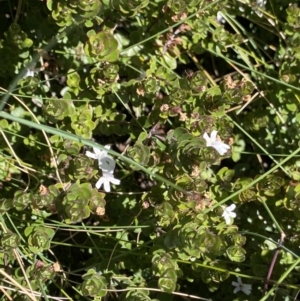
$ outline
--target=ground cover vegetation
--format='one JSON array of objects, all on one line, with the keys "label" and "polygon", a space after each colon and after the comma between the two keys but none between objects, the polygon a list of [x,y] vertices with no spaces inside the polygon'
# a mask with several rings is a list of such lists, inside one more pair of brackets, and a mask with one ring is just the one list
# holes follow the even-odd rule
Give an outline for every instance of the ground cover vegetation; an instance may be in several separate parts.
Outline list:
[{"label": "ground cover vegetation", "polygon": [[0,241],[0,300],[100,300],[142,301],[201,300],[224,301],[253,300],[299,300],[300,276],[300,157],[300,84],[300,8],[295,0],[14,0],[0,0],[0,7]]}]

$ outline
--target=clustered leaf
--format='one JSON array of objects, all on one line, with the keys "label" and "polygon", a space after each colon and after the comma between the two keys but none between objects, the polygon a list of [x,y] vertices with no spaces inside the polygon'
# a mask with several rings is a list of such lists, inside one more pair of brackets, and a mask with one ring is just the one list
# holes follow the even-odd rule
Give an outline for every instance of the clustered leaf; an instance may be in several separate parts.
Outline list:
[{"label": "clustered leaf", "polygon": [[0,179],[1,197],[0,264],[3,268],[1,284],[9,300],[25,300],[24,292],[34,292],[36,300],[56,298],[61,291],[72,300],[90,299],[96,301],[109,299],[145,301],[172,300],[194,298],[210,300],[242,300],[247,294],[249,300],[258,300],[263,296],[279,300],[282,296],[296,298],[300,278],[296,268],[290,272],[289,267],[297,262],[300,239],[300,162],[295,154],[299,147],[299,45],[300,9],[297,1],[271,1],[139,0],[60,0],[32,1],[1,1],[0,82],[2,94],[0,114]]}]

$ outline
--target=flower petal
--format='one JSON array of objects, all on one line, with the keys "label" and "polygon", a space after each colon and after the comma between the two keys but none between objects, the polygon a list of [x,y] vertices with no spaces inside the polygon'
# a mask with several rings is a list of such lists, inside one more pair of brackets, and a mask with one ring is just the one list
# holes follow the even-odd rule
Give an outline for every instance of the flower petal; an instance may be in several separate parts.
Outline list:
[{"label": "flower petal", "polygon": [[[237,279],[239,285],[243,285],[241,278],[241,277],[238,276]],[[235,207],[235,204],[233,204],[230,206],[234,205]]]},{"label": "flower petal", "polygon": [[[235,204],[232,204],[226,208],[227,211],[231,211],[235,210],[236,206]],[[240,278],[239,276],[238,278]]]},{"label": "flower petal", "polygon": [[230,149],[230,146],[220,141],[216,141],[212,146],[217,150],[220,155],[224,155],[227,151],[228,150]]},{"label": "flower petal", "polygon": [[217,141],[216,140],[218,131],[214,130],[211,132],[211,134],[210,139],[213,140]]},{"label": "flower petal", "polygon": [[103,174],[103,178],[104,176],[107,180],[108,181],[112,183],[113,184],[118,185],[120,184],[120,180],[115,178],[114,179],[113,172],[111,171],[108,172],[104,171]]},{"label": "flower petal", "polygon": [[223,148],[228,149],[226,150],[230,149],[230,146],[222,142],[221,143],[223,144]]},{"label": "flower petal", "polygon": [[100,189],[103,184],[105,181],[104,177],[100,177],[100,178],[97,182],[95,186],[97,189]]},{"label": "flower petal", "polygon": [[119,185],[120,184],[120,180],[115,178],[112,178],[111,180],[110,178],[110,182],[115,185]]},{"label": "flower petal", "polygon": [[219,154],[220,155],[222,156],[223,155],[228,151],[222,147],[221,147],[218,145],[213,145],[213,146],[215,149]]},{"label": "flower petal", "polygon": [[110,186],[110,181],[107,179],[105,179],[104,184],[104,189],[106,192],[110,192],[111,191]]},{"label": "flower petal", "polygon": [[224,217],[225,221],[227,225],[230,225],[231,221],[231,218],[227,215],[225,216]]},{"label": "flower petal", "polygon": [[229,216],[233,218],[237,218],[235,217],[237,216],[235,212],[230,212]]},{"label": "flower petal", "polygon": [[222,24],[226,23],[226,21],[224,17],[223,16],[221,11],[218,11],[217,14],[216,18],[218,23]]},{"label": "flower petal", "polygon": [[206,141],[210,140],[210,139],[207,133],[205,132],[203,136],[203,137]]},{"label": "flower petal", "polygon": [[101,155],[102,151],[103,150],[98,149],[100,148],[93,147],[93,150],[96,156],[97,156]]},{"label": "flower petal", "polygon": [[94,159],[98,159],[97,158],[96,154],[89,151],[86,151],[85,155],[90,158]]},{"label": "flower petal", "polygon": [[24,78],[29,77],[34,77],[34,71],[27,69],[27,71],[24,77]]},{"label": "flower petal", "polygon": [[248,284],[244,284],[243,283],[242,288],[241,290],[247,295],[249,295],[250,294],[252,289],[252,285]]}]

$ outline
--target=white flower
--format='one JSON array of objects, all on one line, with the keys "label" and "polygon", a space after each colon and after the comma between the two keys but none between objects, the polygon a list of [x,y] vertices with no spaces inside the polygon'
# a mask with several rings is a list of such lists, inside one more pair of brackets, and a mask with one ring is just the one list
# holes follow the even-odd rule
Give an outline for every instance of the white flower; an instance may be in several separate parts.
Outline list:
[{"label": "white flower", "polygon": [[223,213],[222,216],[223,217],[224,217],[226,223],[228,226],[231,222],[231,218],[235,218],[236,217],[236,213],[233,212],[236,207],[236,206],[237,205],[234,204],[230,205],[231,206],[225,208]]},{"label": "white flower", "polygon": [[256,3],[256,5],[260,7],[264,7],[266,3],[266,0],[257,0]]},{"label": "white flower", "polygon": [[210,138],[206,132],[204,133],[203,137],[206,141],[206,146],[215,148],[220,155],[224,155],[230,148],[230,146],[226,144],[219,140],[219,139],[217,136],[217,131],[213,130],[215,131],[212,131],[210,136]]},{"label": "white flower", "polygon": [[[107,157],[108,155],[106,151],[103,151],[97,148],[93,147],[93,149],[94,153],[89,151],[86,151],[86,156],[88,156],[90,158],[94,159],[101,160],[102,157]],[[106,149],[110,149],[110,147],[111,146],[108,145],[104,146]]]},{"label": "white flower", "polygon": [[263,12],[259,9],[256,8],[260,8],[264,9],[265,8],[266,0],[257,0],[256,2],[256,6],[258,7],[254,7],[251,13],[255,12],[259,17],[262,17],[263,16]]},{"label": "white flower", "polygon": [[34,71],[33,71],[29,69],[27,69],[27,71],[23,78],[32,77],[34,77]]},{"label": "white flower", "polygon": [[221,24],[225,24],[226,22],[225,18],[223,16],[221,11],[218,11],[217,13],[217,17],[216,18],[218,23]]},{"label": "white flower", "polygon": [[[110,186],[111,183],[116,185],[120,185],[120,180],[114,178],[113,174],[116,163],[112,157],[108,155],[107,151],[98,149],[94,147],[93,150],[95,152],[86,151],[86,156],[93,159],[98,160],[98,165],[101,170],[102,168],[102,175],[95,185],[97,189],[100,189],[103,184],[105,192],[110,192],[111,189]],[[106,145],[105,147],[106,149],[110,149],[110,145]]]},{"label": "white flower", "polygon": [[115,167],[116,163],[113,158],[112,158],[109,156],[102,156],[101,159],[98,160],[99,168],[102,169],[103,172],[113,172]]},{"label": "white flower", "polygon": [[239,277],[237,277],[237,280],[238,282],[233,281],[232,284],[234,287],[235,285],[234,293],[236,293],[240,291],[244,292],[247,296],[248,295],[250,294],[252,289],[252,285],[248,284],[243,284],[241,278]]},{"label": "white flower", "polygon": [[117,185],[121,184],[120,183],[120,180],[114,178],[113,172],[112,171],[110,172],[103,172],[103,174],[97,182],[95,186],[98,189],[100,189],[102,185],[104,186],[104,190],[107,192],[110,192],[110,183]]},{"label": "white flower", "polygon": [[[95,152],[86,151],[86,155],[90,158],[98,160],[98,162],[99,168],[103,170],[103,172],[112,172],[114,169],[116,164],[113,158],[109,155],[108,155],[107,151],[103,151],[99,149],[94,147],[93,150]],[[106,149],[110,149],[110,146],[108,145],[105,146]]]}]

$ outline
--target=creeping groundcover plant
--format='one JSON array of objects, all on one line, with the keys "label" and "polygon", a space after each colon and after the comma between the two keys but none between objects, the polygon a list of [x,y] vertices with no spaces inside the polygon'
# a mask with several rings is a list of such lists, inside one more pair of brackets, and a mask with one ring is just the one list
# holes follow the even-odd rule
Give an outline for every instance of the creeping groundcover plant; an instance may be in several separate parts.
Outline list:
[{"label": "creeping groundcover plant", "polygon": [[190,0],[110,0],[46,0],[1,0],[0,19],[0,187],[1,191],[0,210],[0,278],[1,300],[174,301],[189,300],[230,301],[296,301],[300,294],[300,107],[299,102],[300,38],[300,3],[295,0]]}]

